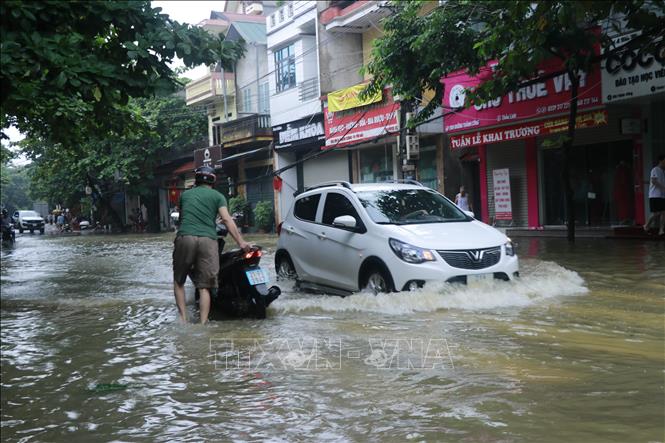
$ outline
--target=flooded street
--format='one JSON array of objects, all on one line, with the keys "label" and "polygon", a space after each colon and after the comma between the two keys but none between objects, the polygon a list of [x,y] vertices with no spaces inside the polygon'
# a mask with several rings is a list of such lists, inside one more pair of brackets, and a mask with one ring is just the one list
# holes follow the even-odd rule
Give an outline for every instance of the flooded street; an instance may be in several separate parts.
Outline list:
[{"label": "flooded street", "polygon": [[[294,293],[290,284],[277,283],[286,291],[269,309],[269,319],[215,322],[207,326],[177,324],[171,283],[172,233],[152,236],[19,236],[15,248],[2,250],[1,286],[2,390],[2,441],[292,441],[609,442],[651,442],[664,440],[664,355],[665,243],[579,239],[573,247],[560,239],[519,239],[522,280],[515,283],[497,282],[478,287],[442,286],[409,293],[375,296],[363,293],[344,298]],[[262,261],[274,279],[272,247]]]}]

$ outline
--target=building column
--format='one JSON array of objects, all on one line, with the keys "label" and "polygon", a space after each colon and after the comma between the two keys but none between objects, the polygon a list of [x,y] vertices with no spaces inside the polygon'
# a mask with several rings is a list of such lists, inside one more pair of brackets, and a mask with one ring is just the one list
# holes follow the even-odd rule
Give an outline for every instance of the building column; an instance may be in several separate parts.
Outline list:
[{"label": "building column", "polygon": [[529,138],[525,140],[526,156],[527,189],[528,215],[528,227],[532,229],[538,228],[540,226],[539,219],[539,204],[538,187],[539,189],[538,174],[537,145],[536,138]]},{"label": "building column", "polygon": [[643,184],[643,144],[642,133],[633,137],[633,161],[634,181],[635,225],[644,225],[645,221],[644,185]]},{"label": "building column", "polygon": [[486,145],[482,145],[478,146],[479,170],[480,183],[479,186],[480,190],[481,214],[481,220],[485,223],[489,224],[488,192],[487,185],[487,172],[486,149]]}]

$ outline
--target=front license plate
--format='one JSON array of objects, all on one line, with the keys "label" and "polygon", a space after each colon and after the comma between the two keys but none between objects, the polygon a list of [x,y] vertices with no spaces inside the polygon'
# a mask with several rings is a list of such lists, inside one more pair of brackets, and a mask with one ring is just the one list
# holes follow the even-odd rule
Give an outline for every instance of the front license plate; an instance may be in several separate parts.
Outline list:
[{"label": "front license plate", "polygon": [[492,281],[493,279],[493,274],[491,273],[487,273],[485,274],[479,274],[467,275],[467,285],[471,286],[480,284],[484,282]]},{"label": "front license plate", "polygon": [[261,268],[246,271],[246,275],[250,285],[264,284],[269,282],[269,276],[267,271]]}]

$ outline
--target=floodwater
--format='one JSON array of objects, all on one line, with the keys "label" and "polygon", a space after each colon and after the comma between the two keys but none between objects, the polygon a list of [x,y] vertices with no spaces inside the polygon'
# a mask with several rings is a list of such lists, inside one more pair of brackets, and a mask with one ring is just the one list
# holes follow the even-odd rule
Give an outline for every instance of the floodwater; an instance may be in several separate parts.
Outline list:
[{"label": "floodwater", "polygon": [[[445,286],[383,296],[359,294],[343,298],[294,293],[290,288],[271,306],[268,319],[218,322],[206,326],[177,324],[171,286],[170,258],[173,234],[149,236],[19,236],[15,247],[1,251],[2,440],[6,442],[51,441],[255,441],[638,442],[664,441],[664,355],[665,243],[659,242],[580,240],[572,247],[563,240],[521,239],[519,245],[522,279],[515,283],[496,282],[477,287]],[[264,257],[274,277],[271,253]]]}]

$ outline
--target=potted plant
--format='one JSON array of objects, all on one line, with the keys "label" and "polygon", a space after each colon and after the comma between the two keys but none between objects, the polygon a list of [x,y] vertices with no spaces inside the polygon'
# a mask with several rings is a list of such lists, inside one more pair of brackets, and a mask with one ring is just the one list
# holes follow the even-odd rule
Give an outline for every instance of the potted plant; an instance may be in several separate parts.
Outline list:
[{"label": "potted plant", "polygon": [[264,232],[269,232],[272,230],[273,220],[273,210],[271,202],[267,201],[262,201],[257,203],[253,211],[254,215],[255,224],[258,229]]}]

